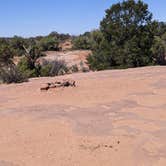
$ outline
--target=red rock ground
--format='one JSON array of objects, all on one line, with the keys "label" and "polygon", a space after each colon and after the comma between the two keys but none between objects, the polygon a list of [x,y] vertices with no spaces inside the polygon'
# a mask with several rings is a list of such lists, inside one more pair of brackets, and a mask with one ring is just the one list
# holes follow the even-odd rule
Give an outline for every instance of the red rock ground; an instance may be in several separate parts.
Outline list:
[{"label": "red rock ground", "polygon": [[[52,78],[43,78],[33,79],[26,83],[6,85],[0,85],[0,166],[86,166],[166,166],[166,74],[166,67],[148,67],[144,68],[122,70],[82,73]],[[45,92],[40,92],[40,85],[45,82],[64,79],[62,78],[71,78],[77,81],[77,88],[61,88],[52,90]]]}]

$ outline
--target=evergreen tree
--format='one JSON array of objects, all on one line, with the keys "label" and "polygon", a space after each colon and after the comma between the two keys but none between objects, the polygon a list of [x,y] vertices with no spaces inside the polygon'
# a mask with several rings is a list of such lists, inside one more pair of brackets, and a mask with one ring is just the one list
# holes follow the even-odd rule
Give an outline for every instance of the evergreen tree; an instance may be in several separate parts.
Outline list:
[{"label": "evergreen tree", "polygon": [[133,0],[129,0],[113,5],[110,9],[106,10],[106,16],[101,22],[100,30],[104,36],[104,40],[100,44],[99,48],[92,53],[94,54],[87,59],[92,69],[97,69],[97,70],[113,68],[121,68],[136,67],[149,65],[153,64],[153,59],[151,49],[154,39],[154,30],[152,20],[152,14],[148,10],[148,5],[144,3],[140,0],[137,1]]}]

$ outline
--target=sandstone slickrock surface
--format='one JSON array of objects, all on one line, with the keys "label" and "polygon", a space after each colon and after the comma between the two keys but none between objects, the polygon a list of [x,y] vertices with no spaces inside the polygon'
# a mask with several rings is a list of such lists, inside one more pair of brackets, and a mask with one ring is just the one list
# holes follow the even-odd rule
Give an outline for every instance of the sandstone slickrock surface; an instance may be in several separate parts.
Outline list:
[{"label": "sandstone slickrock surface", "polygon": [[[20,84],[0,85],[0,166],[50,166],[54,165],[59,166],[122,166],[166,166],[166,73],[166,67],[148,67],[144,68],[122,70],[81,73],[53,78],[43,78],[33,79],[26,83]],[[71,79],[76,80],[78,86],[74,87],[52,89],[46,92],[42,92],[38,87],[42,84],[56,80],[62,80],[64,79]]]}]

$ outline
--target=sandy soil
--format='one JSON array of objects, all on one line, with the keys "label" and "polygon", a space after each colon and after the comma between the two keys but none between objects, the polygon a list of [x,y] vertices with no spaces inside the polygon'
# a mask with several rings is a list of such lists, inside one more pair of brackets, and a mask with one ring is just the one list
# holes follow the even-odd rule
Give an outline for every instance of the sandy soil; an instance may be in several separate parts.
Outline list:
[{"label": "sandy soil", "polygon": [[[46,78],[32,79],[29,83],[6,85],[0,85],[0,166],[95,166],[166,166],[166,74],[166,67],[148,67],[145,68],[87,73],[75,74],[53,78]],[[39,90],[41,84],[45,82],[64,79],[62,78],[71,78],[76,80],[77,84],[77,88],[64,88],[56,89],[45,92]]]},{"label": "sandy soil", "polygon": [[78,65],[77,66],[80,71],[82,67],[84,67],[88,69],[89,69],[89,66],[87,64],[87,58],[91,53],[91,51],[89,50],[75,50],[71,51],[49,51],[45,52],[46,56],[46,57],[39,58],[39,61],[42,61],[42,59],[45,59],[49,61],[60,60],[64,60],[66,63],[68,67],[70,67],[74,65]]}]

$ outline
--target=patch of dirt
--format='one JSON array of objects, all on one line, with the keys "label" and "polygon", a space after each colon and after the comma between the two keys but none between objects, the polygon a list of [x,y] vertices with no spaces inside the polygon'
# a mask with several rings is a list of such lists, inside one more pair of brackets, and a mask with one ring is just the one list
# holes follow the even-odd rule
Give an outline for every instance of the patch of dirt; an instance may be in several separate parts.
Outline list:
[{"label": "patch of dirt", "polygon": [[41,61],[42,63],[42,59],[48,60],[49,61],[60,60],[64,60],[67,64],[68,67],[72,67],[73,65],[77,65],[78,68],[81,72],[81,70],[83,67],[89,69],[89,66],[87,64],[87,58],[91,53],[91,51],[87,50],[76,50],[74,51],[47,51],[46,54],[48,56],[39,59],[39,63]]}]

